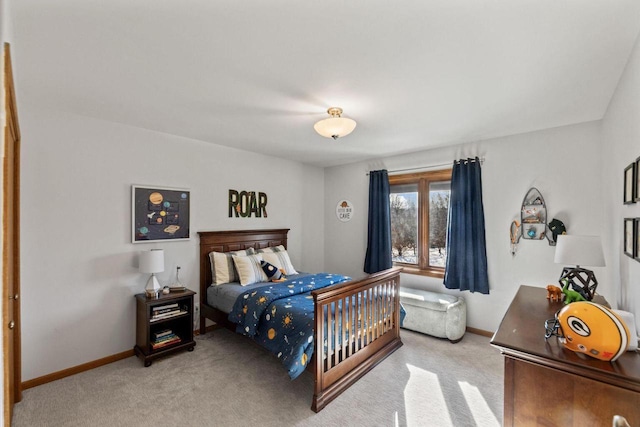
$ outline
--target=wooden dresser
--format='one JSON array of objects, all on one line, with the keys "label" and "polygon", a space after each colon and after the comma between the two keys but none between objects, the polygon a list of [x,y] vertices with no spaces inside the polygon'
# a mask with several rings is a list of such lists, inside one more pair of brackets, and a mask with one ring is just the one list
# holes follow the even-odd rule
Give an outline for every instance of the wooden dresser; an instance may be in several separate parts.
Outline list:
[{"label": "wooden dresser", "polygon": [[[627,352],[614,362],[604,362],[565,349],[554,336],[545,341],[545,320],[554,318],[555,314],[564,304],[546,300],[546,289],[521,285],[491,342],[505,357],[504,385],[504,426],[611,426],[614,415],[623,415],[631,426],[640,426],[640,355],[636,352]],[[606,303],[601,297],[593,302]]]}]

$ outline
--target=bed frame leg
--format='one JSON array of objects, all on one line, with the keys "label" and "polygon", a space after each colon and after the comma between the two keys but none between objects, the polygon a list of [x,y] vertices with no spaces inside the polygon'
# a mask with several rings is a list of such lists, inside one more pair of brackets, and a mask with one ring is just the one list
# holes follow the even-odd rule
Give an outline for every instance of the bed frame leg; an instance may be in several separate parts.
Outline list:
[{"label": "bed frame leg", "polygon": [[200,335],[204,335],[206,332],[206,317],[201,315],[200,314],[199,325]]}]

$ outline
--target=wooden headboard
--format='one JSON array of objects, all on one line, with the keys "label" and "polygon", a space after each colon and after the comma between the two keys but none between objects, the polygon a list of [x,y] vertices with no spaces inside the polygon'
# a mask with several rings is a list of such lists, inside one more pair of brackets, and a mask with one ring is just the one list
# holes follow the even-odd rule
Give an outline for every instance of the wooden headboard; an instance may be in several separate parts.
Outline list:
[{"label": "wooden headboard", "polygon": [[257,249],[281,245],[287,248],[287,236],[289,229],[267,229],[263,230],[246,230],[224,231],[210,231],[198,232],[200,240],[200,251],[199,255],[200,265],[200,301],[201,313],[202,315],[206,305],[206,291],[212,282],[212,276],[209,255],[210,252],[226,252],[246,249],[250,247]]}]

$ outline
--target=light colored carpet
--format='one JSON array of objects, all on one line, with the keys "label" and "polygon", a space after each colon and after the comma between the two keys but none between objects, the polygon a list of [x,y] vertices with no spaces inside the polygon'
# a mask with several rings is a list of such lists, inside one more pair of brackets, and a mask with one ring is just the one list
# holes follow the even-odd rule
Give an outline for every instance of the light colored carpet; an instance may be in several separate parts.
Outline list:
[{"label": "light colored carpet", "polygon": [[225,330],[218,330],[196,338],[197,346],[193,352],[182,352],[153,362],[152,367],[144,368],[141,361],[133,357],[24,391],[23,400],[15,406],[13,426],[235,426],[498,426],[502,425],[503,395],[503,360],[498,350],[490,346],[489,338],[469,333],[457,344],[405,330],[401,334],[404,345],[316,415],[310,408],[313,387],[313,377],[308,371],[292,382],[276,358],[245,338]]}]

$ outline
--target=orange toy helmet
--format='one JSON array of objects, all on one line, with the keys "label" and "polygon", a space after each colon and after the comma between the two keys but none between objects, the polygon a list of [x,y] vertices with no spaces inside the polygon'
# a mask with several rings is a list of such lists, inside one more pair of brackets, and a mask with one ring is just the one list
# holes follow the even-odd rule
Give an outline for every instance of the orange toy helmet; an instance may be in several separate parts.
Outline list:
[{"label": "orange toy helmet", "polygon": [[627,350],[630,338],[629,332],[623,320],[611,310],[601,305],[587,301],[581,301],[568,304],[557,313],[557,323],[561,330],[560,341],[566,348],[575,352],[582,353],[600,360],[613,362]]}]

